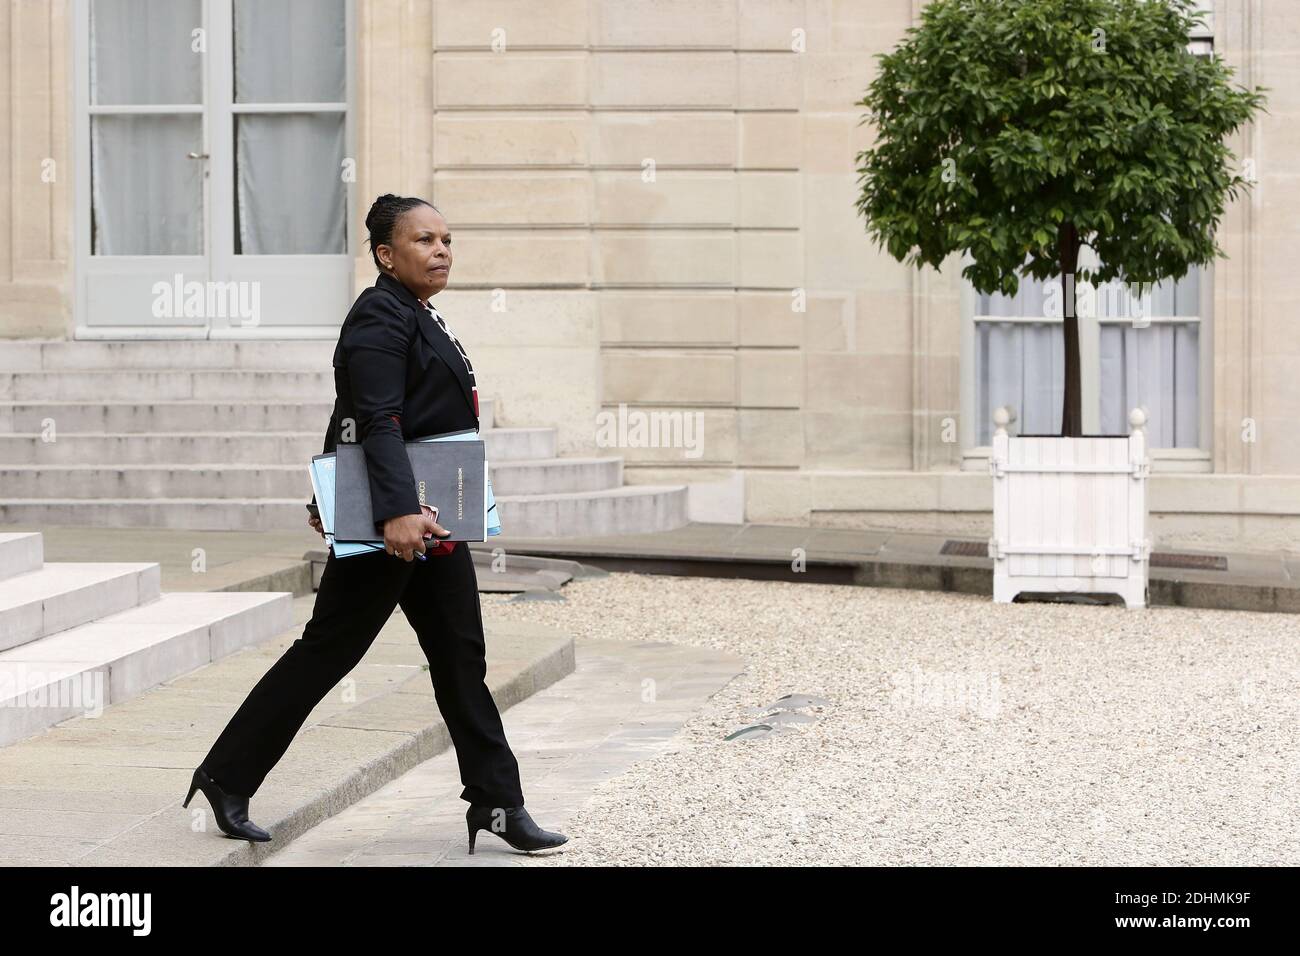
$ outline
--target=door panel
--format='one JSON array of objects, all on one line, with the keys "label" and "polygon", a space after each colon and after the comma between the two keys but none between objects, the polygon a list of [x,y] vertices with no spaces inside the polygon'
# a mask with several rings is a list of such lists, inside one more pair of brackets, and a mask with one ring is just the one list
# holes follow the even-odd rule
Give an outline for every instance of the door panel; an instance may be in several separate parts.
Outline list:
[{"label": "door panel", "polygon": [[197,115],[135,114],[126,113],[91,117],[92,229],[92,256],[199,256],[205,253],[203,164],[188,155],[203,150],[202,117]]},{"label": "door panel", "polygon": [[300,113],[270,114],[251,113],[235,115],[236,204],[235,255],[344,254],[346,193],[340,175],[344,158],[345,124],[341,113]]},{"label": "door panel", "polygon": [[229,174],[214,180],[214,272],[255,288],[260,306],[255,320],[213,320],[212,337],[314,333],[335,334],[352,299],[352,262],[349,253],[351,187],[342,176],[351,136],[350,118],[352,3],[342,0],[227,0],[214,8],[214,32],[229,46],[215,64],[214,84],[234,95],[213,107],[214,151],[229,158]]},{"label": "door panel", "polygon": [[202,0],[95,0],[88,11],[84,30],[89,32],[89,49],[88,74],[90,101],[94,105],[198,104],[203,102],[203,67],[201,54],[195,50],[194,30],[202,24]]},{"label": "door panel", "polygon": [[119,324],[193,331],[206,329],[207,317],[178,310],[172,296],[162,294],[162,283],[181,273],[187,280],[205,282],[209,274],[207,215],[208,194],[205,164],[204,63],[194,32],[202,23],[202,0],[78,0],[73,17],[77,116],[76,305],[79,326],[107,329]]}]

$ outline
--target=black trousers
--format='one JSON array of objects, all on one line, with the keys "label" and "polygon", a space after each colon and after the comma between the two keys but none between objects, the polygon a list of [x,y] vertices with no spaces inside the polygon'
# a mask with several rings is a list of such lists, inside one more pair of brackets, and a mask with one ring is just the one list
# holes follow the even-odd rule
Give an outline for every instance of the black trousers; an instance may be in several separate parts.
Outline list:
[{"label": "black trousers", "polygon": [[316,705],[359,663],[397,604],[401,606],[428,660],[436,702],[453,742],[466,801],[500,808],[524,805],[517,761],[507,742],[499,712],[485,682],[485,644],[475,570],[468,545],[461,541],[450,554],[407,562],[383,551],[337,559],[330,550],[311,616],[302,633],[255,686],[219,736],[201,766],[229,794],[252,797]]}]

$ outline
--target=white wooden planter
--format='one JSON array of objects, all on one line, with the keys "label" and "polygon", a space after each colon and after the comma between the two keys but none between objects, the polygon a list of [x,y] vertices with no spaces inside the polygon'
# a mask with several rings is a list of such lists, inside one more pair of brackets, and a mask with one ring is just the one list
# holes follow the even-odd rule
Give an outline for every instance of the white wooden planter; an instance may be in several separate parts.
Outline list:
[{"label": "white wooden planter", "polygon": [[990,461],[994,492],[994,532],[988,550],[994,562],[994,602],[1010,602],[1020,592],[1120,594],[1129,610],[1147,604],[1148,567],[1151,543],[1147,533],[1147,490],[1149,470],[1145,433],[1146,413],[1139,407],[1130,414],[1131,433],[1126,437],[1022,437],[1009,434],[1008,427],[1015,419],[1014,410],[1003,406],[994,413],[995,430]]}]

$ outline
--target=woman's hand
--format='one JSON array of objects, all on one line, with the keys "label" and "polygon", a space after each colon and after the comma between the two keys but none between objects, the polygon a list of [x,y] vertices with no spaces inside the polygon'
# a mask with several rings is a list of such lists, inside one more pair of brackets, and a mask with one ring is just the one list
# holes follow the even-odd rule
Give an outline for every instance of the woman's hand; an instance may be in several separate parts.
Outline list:
[{"label": "woman's hand", "polygon": [[308,524],[323,537],[325,537],[325,533],[321,521],[319,517],[314,515],[309,515]]},{"label": "woman's hand", "polygon": [[423,554],[426,550],[424,538],[425,534],[431,534],[439,538],[444,538],[450,535],[450,531],[438,525],[432,516],[427,513],[396,516],[388,519],[384,523],[384,539],[386,552],[397,556],[408,562],[414,560],[417,553]]}]

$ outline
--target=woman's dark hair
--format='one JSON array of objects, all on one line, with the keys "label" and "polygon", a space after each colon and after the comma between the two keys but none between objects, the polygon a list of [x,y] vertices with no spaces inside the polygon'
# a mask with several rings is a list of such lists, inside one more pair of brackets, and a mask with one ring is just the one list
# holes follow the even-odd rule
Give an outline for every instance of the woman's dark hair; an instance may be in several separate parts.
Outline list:
[{"label": "woman's dark hair", "polygon": [[378,197],[372,205],[365,219],[365,225],[369,233],[368,239],[373,260],[377,269],[382,272],[383,268],[377,256],[376,247],[381,244],[392,245],[392,236],[396,225],[407,211],[419,205],[428,206],[438,212],[437,208],[430,203],[418,197],[403,197],[387,193]]}]

